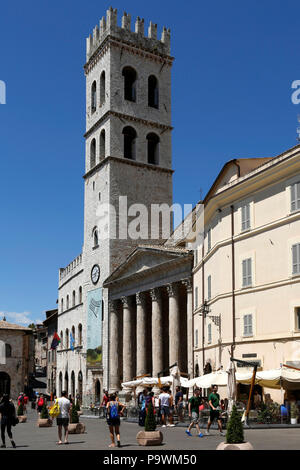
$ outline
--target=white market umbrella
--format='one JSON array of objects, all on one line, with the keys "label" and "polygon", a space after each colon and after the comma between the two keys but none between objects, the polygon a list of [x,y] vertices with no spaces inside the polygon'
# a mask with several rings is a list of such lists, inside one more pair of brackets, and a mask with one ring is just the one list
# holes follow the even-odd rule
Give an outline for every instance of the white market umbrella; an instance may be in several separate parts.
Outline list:
[{"label": "white market umbrella", "polygon": [[235,366],[232,360],[230,362],[226,370],[227,376],[227,384],[228,404],[228,413],[231,413],[236,397],[236,383]]}]

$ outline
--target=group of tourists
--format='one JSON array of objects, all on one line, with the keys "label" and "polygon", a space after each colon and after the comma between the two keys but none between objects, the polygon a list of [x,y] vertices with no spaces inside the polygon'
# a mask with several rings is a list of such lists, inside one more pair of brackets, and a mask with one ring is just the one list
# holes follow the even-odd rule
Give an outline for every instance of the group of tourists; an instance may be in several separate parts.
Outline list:
[{"label": "group of tourists", "polygon": [[[169,387],[163,387],[160,394],[156,397],[151,390],[144,389],[138,396],[139,412],[139,425],[145,426],[145,419],[150,402],[151,403],[158,422],[164,427],[174,427],[175,425],[173,421],[174,413],[177,414],[179,421],[183,421],[184,402],[182,389],[178,385],[174,398]],[[109,395],[107,390],[104,390],[103,398],[101,404],[109,429],[111,443],[109,447],[121,446],[120,437],[120,419],[123,415],[125,405],[120,403],[117,391]],[[58,445],[63,444],[63,428],[64,430],[64,444],[68,444],[68,429],[72,407],[74,401],[71,396],[67,397],[67,392],[63,391],[60,398],[54,398],[54,403],[57,407],[58,413],[55,415],[58,428]],[[12,428],[18,421],[14,404],[8,395],[4,395],[0,403],[2,448],[6,447],[5,436],[5,430],[11,442],[12,447],[16,447],[12,434]],[[199,437],[203,437],[199,425],[199,420],[201,416],[201,412],[205,409],[205,400],[202,396],[202,389],[195,388],[193,395],[188,402],[188,414],[190,421],[188,428],[185,432],[188,436],[192,436],[192,428],[195,427]],[[222,410],[220,398],[217,385],[213,385],[211,392],[208,397],[209,413],[209,417],[205,434],[209,435],[210,427],[214,420],[217,421],[220,434],[223,436],[221,414]],[[46,403],[46,398],[40,393],[35,399],[38,414]],[[23,392],[18,397],[18,407],[21,403],[26,410],[28,400]]]},{"label": "group of tourists", "polygon": [[[186,432],[187,436],[192,436],[191,430],[195,425],[199,437],[203,437],[203,433],[201,433],[199,426],[199,421],[201,413],[205,408],[204,401],[201,393],[201,389],[196,388],[192,396],[189,401],[188,408],[190,423]],[[209,431],[212,424],[214,420],[217,420],[219,432],[223,436],[221,415],[221,411],[220,396],[217,392],[219,388],[215,385],[213,385],[212,390],[208,397],[209,411],[209,417],[205,434],[209,436]]]}]

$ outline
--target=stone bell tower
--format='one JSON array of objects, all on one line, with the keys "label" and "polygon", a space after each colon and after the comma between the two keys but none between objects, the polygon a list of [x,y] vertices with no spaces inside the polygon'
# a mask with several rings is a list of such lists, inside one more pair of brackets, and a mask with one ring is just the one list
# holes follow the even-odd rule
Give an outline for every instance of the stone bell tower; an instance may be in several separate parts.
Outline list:
[{"label": "stone bell tower", "polygon": [[[141,238],[133,239],[127,234],[120,236],[119,196],[125,197],[128,210],[134,204],[143,204],[151,214],[151,204],[163,204],[172,205],[171,110],[171,70],[173,59],[170,55],[170,32],[164,26],[160,40],[157,36],[157,25],[151,22],[146,37],[143,19],[137,18],[134,30],[131,30],[131,15],[124,13],[120,27],[117,23],[117,10],[110,8],[87,40],[86,63],[84,67],[86,79],[86,139],[84,239],[83,253],[84,257],[85,291],[102,286],[103,282],[118,265],[123,262],[136,245],[148,243],[162,243],[162,237],[150,237],[151,222],[150,217],[147,238],[144,231]],[[116,237],[102,237],[107,227],[107,220],[99,218],[99,205],[105,203],[116,208]],[[108,333],[107,314],[108,295],[103,290],[103,386],[105,386],[108,366],[106,358]],[[100,276],[96,283],[91,280],[91,272],[94,265],[100,266]]]}]

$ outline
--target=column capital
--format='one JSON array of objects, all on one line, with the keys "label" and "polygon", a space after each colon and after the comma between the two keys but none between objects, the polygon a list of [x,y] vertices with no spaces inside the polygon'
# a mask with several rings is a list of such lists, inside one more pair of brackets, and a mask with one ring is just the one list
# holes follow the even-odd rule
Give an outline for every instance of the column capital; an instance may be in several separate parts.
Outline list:
[{"label": "column capital", "polygon": [[136,292],[135,296],[136,298],[136,305],[143,305],[145,301],[144,295],[143,292]]},{"label": "column capital", "polygon": [[187,278],[181,281],[182,283],[186,288],[187,292],[192,292],[192,278],[190,277],[191,278]]},{"label": "column capital", "polygon": [[123,308],[129,308],[129,298],[126,296],[122,296],[121,299],[121,303],[122,301]]},{"label": "column capital", "polygon": [[152,288],[150,291],[150,296],[152,301],[159,301],[161,294],[159,289],[157,288]]},{"label": "column capital", "polygon": [[166,287],[168,295],[170,297],[175,297],[177,293],[178,289],[178,286],[176,284],[172,283],[168,284],[167,285]]},{"label": "column capital", "polygon": [[117,300],[109,300],[108,303],[109,311],[117,311]]}]

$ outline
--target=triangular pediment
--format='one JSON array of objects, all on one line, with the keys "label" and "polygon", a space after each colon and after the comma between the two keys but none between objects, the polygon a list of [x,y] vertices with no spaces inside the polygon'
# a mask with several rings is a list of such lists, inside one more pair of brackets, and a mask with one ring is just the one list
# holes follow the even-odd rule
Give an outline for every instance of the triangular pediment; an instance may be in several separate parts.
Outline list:
[{"label": "triangular pediment", "polygon": [[124,263],[123,263],[106,279],[105,284],[115,281],[122,278],[126,278],[151,269],[159,265],[162,265],[176,259],[184,257],[188,254],[187,250],[173,249],[168,250],[154,247],[137,247],[129,256]]}]

